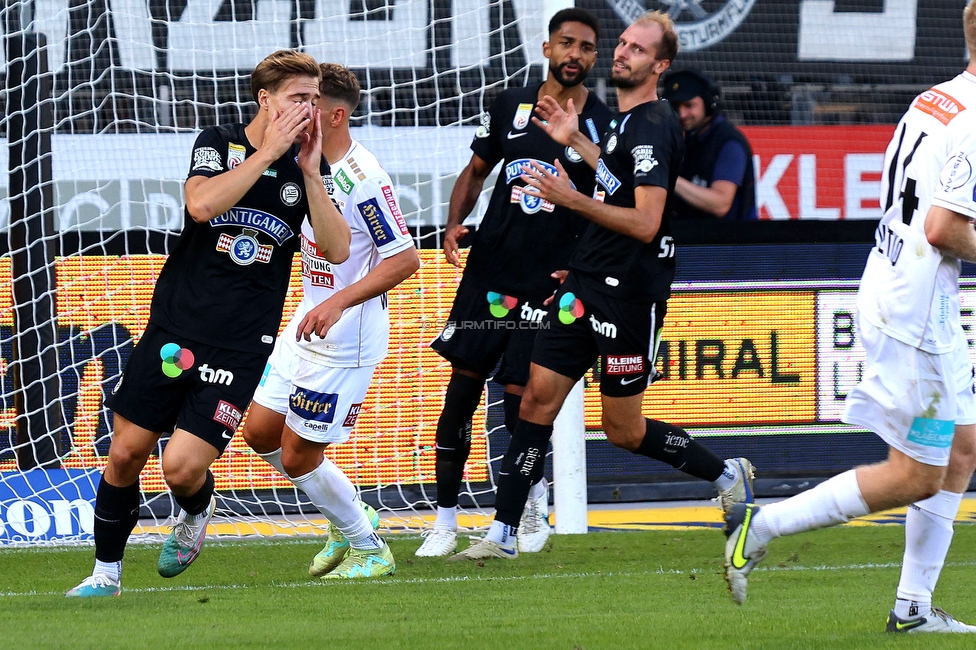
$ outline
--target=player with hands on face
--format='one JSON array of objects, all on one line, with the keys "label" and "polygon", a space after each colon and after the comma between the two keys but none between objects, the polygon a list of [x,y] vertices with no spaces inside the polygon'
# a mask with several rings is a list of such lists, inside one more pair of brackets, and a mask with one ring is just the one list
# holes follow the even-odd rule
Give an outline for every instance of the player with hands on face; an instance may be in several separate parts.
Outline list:
[{"label": "player with hands on face", "polygon": [[92,575],[66,594],[71,597],[115,596],[121,592],[122,555],[140,510],[139,474],[165,434],[171,434],[161,457],[162,474],[180,509],[174,529],[163,546],[157,569],[164,578],[180,574],[199,556],[209,522],[216,508],[214,477],[209,468],[230,443],[258,383],[277,332],[302,224],[307,219],[317,247],[332,264],[349,257],[351,231],[325,191],[329,168],[322,156],[316,106],[320,74],[317,63],[308,55],[284,49],[265,58],[253,71],[250,88],[259,110],[251,122],[210,127],[199,134],[193,147],[187,181],[183,229],[156,282],[148,324],[105,403],[114,413],[112,444],[97,491],[94,516],[95,566]]}]

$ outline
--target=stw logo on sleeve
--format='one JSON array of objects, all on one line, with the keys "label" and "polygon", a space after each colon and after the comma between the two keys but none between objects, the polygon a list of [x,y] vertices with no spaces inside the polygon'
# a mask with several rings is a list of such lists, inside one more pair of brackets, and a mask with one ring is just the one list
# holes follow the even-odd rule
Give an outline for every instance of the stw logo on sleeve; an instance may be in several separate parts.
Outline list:
[{"label": "stw logo on sleeve", "polygon": [[965,106],[961,104],[958,100],[936,89],[929,89],[920,95],[917,99],[914,108],[930,115],[938,120],[944,125],[948,125],[951,120],[957,115],[965,110]]}]

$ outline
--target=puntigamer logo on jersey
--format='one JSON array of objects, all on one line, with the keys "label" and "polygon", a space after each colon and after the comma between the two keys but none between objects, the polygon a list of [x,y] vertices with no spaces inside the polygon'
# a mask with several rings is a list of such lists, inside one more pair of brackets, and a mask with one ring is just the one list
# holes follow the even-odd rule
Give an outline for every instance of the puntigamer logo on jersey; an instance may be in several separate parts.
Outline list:
[{"label": "puntigamer logo on jersey", "polygon": [[602,159],[599,159],[596,174],[596,180],[604,187],[610,195],[613,195],[621,185],[621,181],[614,176],[607,167]]},{"label": "puntigamer logo on jersey", "polygon": [[240,226],[262,232],[270,236],[280,245],[293,236],[294,232],[286,222],[271,214],[255,209],[235,207],[210,221],[211,227]]},{"label": "puntigamer logo on jersey", "polygon": [[338,399],[338,393],[320,393],[296,386],[289,398],[289,408],[293,413],[306,420],[327,423],[333,423]]}]

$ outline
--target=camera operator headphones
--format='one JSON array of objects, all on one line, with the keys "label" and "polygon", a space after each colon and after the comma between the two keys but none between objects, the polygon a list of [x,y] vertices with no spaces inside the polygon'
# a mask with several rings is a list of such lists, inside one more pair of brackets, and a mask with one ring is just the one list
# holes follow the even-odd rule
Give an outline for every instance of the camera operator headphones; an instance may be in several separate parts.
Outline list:
[{"label": "camera operator headphones", "polygon": [[672,71],[665,76],[662,82],[663,86],[662,97],[673,103],[687,101],[698,95],[703,98],[706,116],[712,116],[721,111],[720,100],[720,89],[710,78],[693,70],[686,69]]}]

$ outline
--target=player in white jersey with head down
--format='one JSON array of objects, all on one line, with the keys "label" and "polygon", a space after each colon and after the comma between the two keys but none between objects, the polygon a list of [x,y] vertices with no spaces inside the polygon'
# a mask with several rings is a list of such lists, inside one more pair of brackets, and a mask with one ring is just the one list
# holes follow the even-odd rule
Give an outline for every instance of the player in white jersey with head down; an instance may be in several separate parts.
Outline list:
[{"label": "player in white jersey with head down", "polygon": [[419,269],[419,257],[399,208],[392,181],[372,154],[350,136],[349,119],[359,102],[360,84],[352,72],[337,64],[322,64],[321,100],[323,151],[332,168],[331,196],[353,231],[348,261],[333,265],[320,255],[307,223],[303,226],[301,249],[304,298],[277,342],[253,401],[244,431],[246,442],[263,458],[289,478],[330,521],[329,541],[308,567],[311,575],[326,578],[359,578],[393,574],[396,564],[388,546],[374,533],[375,513],[358,500],[356,489],[340,469],[322,453],[329,444],[346,442],[355,424],[375,368],[387,354],[389,327],[386,293]]},{"label": "player in white jersey with head down", "polygon": [[872,429],[890,446],[887,461],[847,471],[796,497],[759,507],[751,504],[737,505],[726,518],[726,575],[733,598],[741,603],[746,597],[747,575],[766,554],[766,546],[773,538],[842,523],[871,512],[908,505],[905,552],[895,606],[888,616],[888,632],[976,632],[976,627],[961,623],[932,605],[932,596],[952,538],[954,520],[976,464],[976,406],[974,402],[973,372],[961,323],[958,284],[962,260],[976,262],[976,200],[976,0],[971,0],[962,17],[971,62],[962,74],[919,95],[898,124],[886,152],[880,199],[883,215],[861,281],[858,296],[859,330],[867,355],[863,379],[847,398],[844,421]]}]

